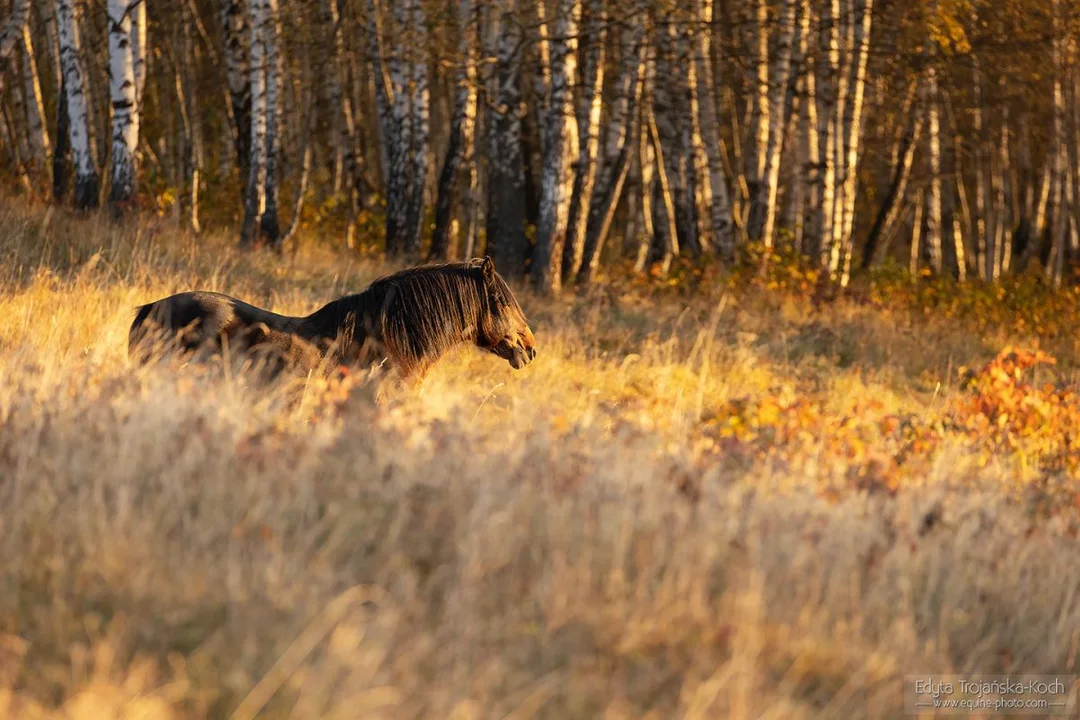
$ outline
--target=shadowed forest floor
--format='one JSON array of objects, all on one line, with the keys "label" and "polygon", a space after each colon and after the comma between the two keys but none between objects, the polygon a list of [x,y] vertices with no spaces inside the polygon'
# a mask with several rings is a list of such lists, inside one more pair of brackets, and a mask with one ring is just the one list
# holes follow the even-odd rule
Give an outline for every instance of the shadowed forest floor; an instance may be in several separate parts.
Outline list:
[{"label": "shadowed forest floor", "polygon": [[188,368],[171,374],[129,366],[125,342],[135,306],[183,289],[219,290],[279,312],[305,314],[341,293],[359,291],[389,266],[305,245],[293,256],[239,255],[226,238],[191,239],[151,222],[120,230],[106,221],[11,208],[0,210],[0,634],[0,717],[528,718],[904,718],[900,681],[906,673],[1074,673],[1080,654],[1080,492],[1080,400],[1076,396],[1075,292],[1017,303],[988,288],[953,297],[941,285],[884,281],[830,302],[816,302],[805,278],[781,273],[754,281],[706,282],[698,290],[619,282],[553,302],[519,294],[537,335],[541,355],[522,372],[473,349],[445,357],[418,392],[398,392],[377,407],[364,387],[312,381],[296,404],[280,393],[256,395],[241,378]]}]

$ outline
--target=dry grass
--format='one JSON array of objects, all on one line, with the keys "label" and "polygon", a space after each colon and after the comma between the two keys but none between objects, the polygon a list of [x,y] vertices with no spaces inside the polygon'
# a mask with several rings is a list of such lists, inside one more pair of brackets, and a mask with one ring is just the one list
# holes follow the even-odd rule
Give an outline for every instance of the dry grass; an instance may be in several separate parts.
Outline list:
[{"label": "dry grass", "polygon": [[285,312],[306,312],[339,292],[360,289],[383,268],[306,247],[291,261],[235,255],[220,238],[194,242],[152,225],[121,231],[103,221],[9,209],[0,211],[0,679],[0,716],[16,718],[498,718],[904,717],[899,681],[906,672],[1074,672],[1080,644],[1080,572],[1075,512],[1054,500],[1071,477],[1025,473],[1011,457],[978,457],[956,437],[902,467],[898,488],[867,482],[868,457],[897,454],[889,438],[870,436],[868,455],[837,454],[825,426],[798,428],[780,453],[763,426],[737,443],[718,430],[718,415],[736,401],[804,400],[827,422],[874,413],[930,418],[953,393],[956,366],[987,361],[1008,337],[981,338],[945,324],[912,322],[843,303],[815,313],[802,301],[748,294],[690,307],[611,292],[548,306],[523,295],[541,346],[539,361],[521,372],[479,352],[461,351],[438,366],[420,393],[403,393],[377,408],[362,388],[309,387],[300,405],[254,394],[241,379],[188,370],[172,375],[130,368],[124,348],[134,305],[180,289],[215,288]]}]

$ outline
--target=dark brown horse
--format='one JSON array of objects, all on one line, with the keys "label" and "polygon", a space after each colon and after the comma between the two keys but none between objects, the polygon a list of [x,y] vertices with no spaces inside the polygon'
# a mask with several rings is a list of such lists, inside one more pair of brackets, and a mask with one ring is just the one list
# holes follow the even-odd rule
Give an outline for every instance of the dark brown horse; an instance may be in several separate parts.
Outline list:
[{"label": "dark brown horse", "polygon": [[306,317],[283,316],[218,293],[197,291],[177,294],[140,307],[129,331],[129,355],[141,363],[151,359],[156,346],[173,347],[202,359],[227,350],[231,356],[254,360],[274,379],[285,373],[302,377],[319,370],[331,370],[340,365],[362,369],[385,363],[397,371],[402,380],[419,380],[440,357],[456,346],[471,343],[508,361],[515,370],[527,366],[536,356],[535,337],[517,300],[489,257],[462,263],[449,263],[411,268],[376,280],[365,291],[334,300]]}]

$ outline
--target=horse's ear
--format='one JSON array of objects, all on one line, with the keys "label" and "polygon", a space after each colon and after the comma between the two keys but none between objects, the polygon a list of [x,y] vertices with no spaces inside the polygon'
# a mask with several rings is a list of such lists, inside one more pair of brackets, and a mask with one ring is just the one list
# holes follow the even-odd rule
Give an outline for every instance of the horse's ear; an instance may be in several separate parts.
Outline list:
[{"label": "horse's ear", "polygon": [[481,262],[481,269],[485,279],[493,279],[496,274],[495,263],[489,255],[485,255]]}]

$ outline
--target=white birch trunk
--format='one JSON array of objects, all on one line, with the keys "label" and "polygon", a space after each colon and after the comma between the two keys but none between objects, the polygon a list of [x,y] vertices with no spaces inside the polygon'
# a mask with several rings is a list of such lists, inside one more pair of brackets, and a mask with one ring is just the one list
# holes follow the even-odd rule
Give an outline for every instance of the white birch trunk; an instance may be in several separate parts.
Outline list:
[{"label": "white birch trunk", "polygon": [[284,75],[284,62],[281,50],[281,24],[278,9],[278,0],[264,0],[267,15],[262,27],[265,52],[266,96],[265,116],[266,126],[264,155],[265,169],[265,205],[260,221],[262,239],[272,248],[278,248],[281,240],[279,213],[280,167],[281,149],[284,138],[283,113]]},{"label": "white birch trunk", "polygon": [[920,188],[916,195],[914,206],[914,215],[912,229],[912,236],[910,248],[910,261],[909,270],[912,275],[917,275],[921,262],[921,239],[923,227],[923,218],[925,207],[925,193],[924,189]]},{"label": "white birch trunk", "polygon": [[7,74],[6,70],[10,65],[19,41],[23,34],[24,28],[28,27],[30,4],[29,0],[15,0],[10,15],[4,25],[0,30],[0,97],[2,97]]},{"label": "white birch trunk", "polygon": [[839,0],[832,0],[829,6],[828,14],[822,23],[822,35],[828,54],[828,61],[822,68],[820,88],[823,94],[823,106],[819,119],[823,157],[823,171],[821,177],[821,199],[818,226],[820,230],[820,264],[827,268],[832,249],[834,230],[834,214],[836,203],[836,186],[838,147],[838,130],[835,120],[836,108],[838,104],[836,88],[840,74],[839,24]]},{"label": "white birch trunk", "polygon": [[252,36],[243,0],[221,0],[220,13],[224,42],[225,73],[228,86],[231,111],[234,128],[234,141],[237,167],[240,171],[240,177],[247,180],[251,166],[252,118],[252,75],[249,47],[252,43]]},{"label": "white birch trunk", "polygon": [[31,147],[33,164],[39,174],[44,174],[52,149],[45,116],[44,106],[33,43],[28,24],[24,24],[20,39],[22,53],[22,72],[27,115],[27,134]]},{"label": "white birch trunk", "polygon": [[477,108],[477,34],[479,21],[474,0],[461,0],[459,10],[461,63],[457,75],[457,86],[448,147],[439,182],[435,222],[429,256],[444,260],[456,257],[456,244],[452,226],[453,211],[458,199],[461,169],[465,165],[469,181],[465,199],[465,235],[471,234],[475,225],[475,185],[476,179],[474,149]]},{"label": "white birch trunk", "polygon": [[645,55],[644,20],[640,18],[626,25],[623,32],[623,54],[616,96],[612,108],[605,144],[605,154],[590,210],[584,262],[578,278],[579,283],[588,284],[595,279],[602,253],[631,163],[631,149],[635,144],[635,119],[639,115],[645,71]]},{"label": "white birch trunk", "polygon": [[1006,108],[1003,113],[1002,124],[997,153],[997,166],[991,186],[994,192],[992,245],[993,251],[993,277],[997,279],[1009,271],[1009,256],[1012,250],[1006,248],[1006,237],[1008,214],[1006,187],[1009,170],[1008,114]]},{"label": "white birch trunk", "polygon": [[809,0],[803,0],[801,35],[805,38],[807,46],[803,51],[806,62],[804,77],[804,93],[803,104],[805,114],[804,141],[803,145],[805,149],[804,168],[798,180],[803,184],[802,194],[806,202],[806,209],[803,221],[803,243],[802,250],[807,256],[820,257],[821,232],[819,209],[821,205],[822,175],[818,107],[817,74],[818,53],[809,51],[809,39],[811,35],[813,11]]},{"label": "white birch trunk", "polygon": [[927,69],[927,103],[929,142],[930,184],[930,192],[928,200],[927,223],[927,241],[931,264],[934,273],[940,275],[943,270],[942,231],[942,178],[939,103],[939,90],[937,76],[937,69],[932,62]]},{"label": "white birch trunk", "polygon": [[545,138],[543,158],[539,216],[533,270],[537,287],[544,293],[557,294],[561,289],[561,262],[566,235],[574,172],[571,160],[578,147],[578,129],[574,110],[573,87],[576,70],[578,25],[581,12],[581,0],[559,0],[550,46],[550,64],[543,74],[550,78],[550,102],[541,129]]},{"label": "white birch trunk", "polygon": [[763,179],[767,158],[767,148],[770,132],[771,113],[769,79],[769,52],[770,40],[768,24],[768,0],[755,0],[755,13],[752,28],[754,43],[755,81],[755,103],[751,122],[755,152],[750,181],[751,186],[756,187]]},{"label": "white birch trunk", "polygon": [[977,54],[973,59],[973,68],[972,87],[974,98],[973,127],[974,133],[975,191],[975,229],[977,254],[979,261],[979,274],[982,279],[991,281],[997,279],[995,257],[998,252],[991,239],[990,218],[987,211],[987,196],[990,179],[989,159],[985,151],[986,142],[985,138],[984,103],[982,88],[981,66]]},{"label": "white birch trunk", "polygon": [[74,0],[56,0],[56,12],[65,89],[69,136],[75,173],[75,207],[81,211],[98,205],[99,180],[96,162],[96,153],[91,140],[84,73],[80,56],[80,44]]},{"label": "white birch trunk", "polygon": [[131,6],[129,1],[129,13],[131,24],[130,36],[131,40],[133,72],[135,87],[135,107],[141,118],[142,114],[141,110],[144,96],[147,71],[146,59],[149,48],[147,44],[147,0],[140,0]]},{"label": "white birch trunk", "polygon": [[858,19],[859,24],[855,34],[856,42],[855,77],[845,143],[846,151],[846,164],[844,178],[842,228],[839,244],[843,251],[842,270],[840,279],[842,287],[849,283],[851,263],[853,252],[853,231],[857,185],[857,173],[861,139],[863,130],[862,121],[867,67],[872,26],[873,8],[873,0],[862,0],[862,12]]},{"label": "white birch trunk", "polygon": [[142,56],[142,51],[136,52],[131,41],[139,36],[132,33],[132,19],[128,9],[128,0],[108,0],[108,22],[110,85],[110,95],[112,118],[111,183],[109,197],[109,203],[113,213],[120,216],[134,200],[136,192],[136,155],[139,137],[139,115],[137,103],[137,91],[135,71],[135,55]]},{"label": "white birch trunk", "polygon": [[768,251],[773,247],[777,213],[777,200],[782,149],[787,122],[784,113],[791,70],[792,48],[796,23],[796,0],[784,0],[782,16],[775,53],[768,67],[768,125],[767,144],[764,155],[764,166],[757,194],[753,200],[748,231],[750,238],[761,242]]},{"label": "white birch trunk", "polygon": [[728,186],[728,181],[723,162],[720,134],[720,118],[716,111],[718,105],[715,93],[718,79],[714,76],[711,43],[714,4],[713,0],[694,0],[695,15],[703,26],[695,34],[694,60],[696,71],[700,123],[707,159],[711,202],[709,208],[712,236],[722,261],[730,263],[734,260],[735,246],[733,212]]},{"label": "white birch trunk", "polygon": [[1054,75],[1053,86],[1053,127],[1052,150],[1054,157],[1052,176],[1052,186],[1054,190],[1053,219],[1053,242],[1051,260],[1047,268],[1047,275],[1053,286],[1059,286],[1063,279],[1066,250],[1065,239],[1066,232],[1068,199],[1066,191],[1065,174],[1066,170],[1065,105],[1063,81],[1064,69],[1064,41],[1062,37],[1060,0],[1052,0],[1053,26],[1052,54]]},{"label": "white birch trunk", "polygon": [[251,97],[251,136],[249,144],[249,167],[244,220],[241,236],[241,246],[257,245],[257,236],[266,204],[267,110],[267,56],[264,27],[269,21],[269,0],[249,0],[250,54],[250,78],[249,82]]},{"label": "white birch trunk", "polygon": [[407,23],[411,50],[409,60],[410,69],[408,121],[411,125],[410,138],[410,148],[412,164],[410,182],[411,188],[405,233],[404,252],[412,258],[419,254],[422,240],[423,220],[427,196],[430,148],[430,95],[426,51],[428,38],[426,17],[420,0],[409,0],[410,14]]},{"label": "white birch trunk", "polygon": [[567,240],[564,246],[562,269],[563,282],[573,282],[581,268],[584,257],[589,214],[598,170],[600,137],[600,123],[602,110],[607,19],[603,0],[588,0],[588,12],[584,26],[583,37],[586,44],[582,80],[583,90],[581,100],[582,112],[578,113],[579,141],[577,163],[568,218]]}]

